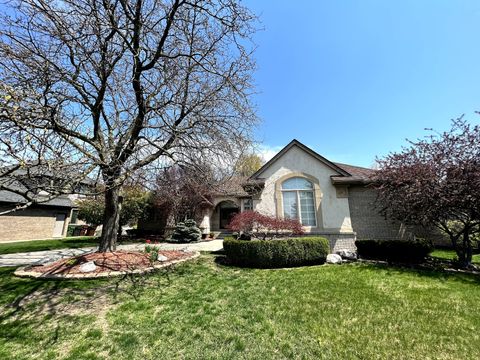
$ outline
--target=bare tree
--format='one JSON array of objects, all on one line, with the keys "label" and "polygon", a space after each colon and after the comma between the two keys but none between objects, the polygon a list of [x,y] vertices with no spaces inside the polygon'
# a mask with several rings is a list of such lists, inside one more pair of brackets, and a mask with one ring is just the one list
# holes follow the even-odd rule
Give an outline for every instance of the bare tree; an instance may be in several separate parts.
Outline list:
[{"label": "bare tree", "polygon": [[199,172],[197,167],[174,166],[165,169],[159,174],[154,192],[153,203],[158,209],[161,209],[166,218],[166,225],[171,226],[178,222],[188,219],[193,219],[199,223],[205,209],[213,206],[213,192],[218,182],[209,166],[205,165],[201,171]]},{"label": "bare tree", "polygon": [[[13,0],[11,15],[2,15],[0,29],[0,78],[2,107],[0,112],[1,150],[11,163],[25,165],[34,162],[54,166],[75,164],[81,174],[99,173],[105,187],[105,212],[100,251],[114,251],[118,231],[121,202],[121,185],[133,174],[142,168],[216,157],[223,160],[240,152],[238,147],[248,140],[256,118],[250,102],[253,46],[251,39],[256,23],[256,17],[236,0],[59,0]],[[18,140],[10,134],[18,134]]]}]

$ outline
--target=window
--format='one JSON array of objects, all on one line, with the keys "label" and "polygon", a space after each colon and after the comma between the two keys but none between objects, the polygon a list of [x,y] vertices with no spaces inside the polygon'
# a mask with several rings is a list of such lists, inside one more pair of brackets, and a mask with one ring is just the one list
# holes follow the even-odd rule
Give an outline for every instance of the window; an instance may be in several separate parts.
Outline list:
[{"label": "window", "polygon": [[297,177],[296,177],[285,180],[282,184],[282,193],[284,217],[290,219],[297,219],[305,226],[316,226],[316,216],[313,183],[303,178]]},{"label": "window", "polygon": [[243,202],[243,211],[248,211],[253,210],[253,200],[251,199],[244,199]]}]

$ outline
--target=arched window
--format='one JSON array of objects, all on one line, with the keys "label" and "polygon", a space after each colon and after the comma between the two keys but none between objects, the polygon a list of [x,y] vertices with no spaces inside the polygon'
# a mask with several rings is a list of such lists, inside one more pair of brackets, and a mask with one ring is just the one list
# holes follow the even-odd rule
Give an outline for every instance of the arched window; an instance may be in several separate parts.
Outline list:
[{"label": "arched window", "polygon": [[295,177],[286,180],[281,184],[282,192],[284,216],[286,218],[293,219],[297,219],[305,226],[316,226],[316,217],[314,193],[314,188],[313,183],[304,178],[299,177]]}]

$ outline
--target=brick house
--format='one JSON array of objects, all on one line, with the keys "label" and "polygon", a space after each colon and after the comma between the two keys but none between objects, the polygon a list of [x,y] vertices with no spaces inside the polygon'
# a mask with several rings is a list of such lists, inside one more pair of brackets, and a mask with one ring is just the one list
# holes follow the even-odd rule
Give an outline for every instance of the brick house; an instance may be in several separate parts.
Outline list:
[{"label": "brick house", "polygon": [[[375,170],[344,164],[331,162],[297,140],[293,140],[278,153],[240,186],[237,178],[233,186],[227,187],[225,191],[217,193],[213,201],[213,206],[205,211],[201,225],[205,232],[226,230],[230,219],[236,213],[247,210],[253,210],[280,218],[285,217],[300,219],[305,233],[321,235],[329,239],[333,251],[341,248],[355,249],[354,242],[356,238],[384,239],[403,239],[408,237],[429,235],[433,232],[417,227],[407,227],[398,222],[387,220],[380,214],[374,203],[376,198],[375,190],[368,186]],[[433,239],[440,243],[444,238],[440,235]]]},{"label": "brick house", "polygon": [[[0,243],[5,242],[21,240],[46,239],[65,237],[70,223],[76,223],[78,210],[75,204],[75,200],[83,196],[78,193],[72,194],[65,194],[46,201],[41,201],[43,196],[49,196],[41,192],[37,195],[39,202],[26,208],[12,212],[8,212],[0,216]],[[13,181],[3,179],[3,188],[0,192],[0,213],[13,209],[18,205],[24,204],[26,200],[21,194],[26,188],[21,181]],[[44,182],[49,182],[56,178],[51,174],[45,174],[35,174],[35,181]],[[77,185],[78,192],[86,187],[92,186],[92,181],[87,179],[80,181]],[[18,171],[15,174],[17,179],[21,179],[23,175],[26,181],[32,179],[24,175],[25,171]],[[14,191],[19,189],[18,193]]]},{"label": "brick house", "polygon": [[[47,239],[65,236],[69,222],[70,223],[75,207],[74,202],[66,195],[51,200],[41,204],[31,206],[25,209],[5,214],[0,216],[0,242],[5,242],[18,240]],[[20,199],[16,199],[14,194],[4,191],[0,191],[0,212],[10,209],[12,204],[18,204]]]}]

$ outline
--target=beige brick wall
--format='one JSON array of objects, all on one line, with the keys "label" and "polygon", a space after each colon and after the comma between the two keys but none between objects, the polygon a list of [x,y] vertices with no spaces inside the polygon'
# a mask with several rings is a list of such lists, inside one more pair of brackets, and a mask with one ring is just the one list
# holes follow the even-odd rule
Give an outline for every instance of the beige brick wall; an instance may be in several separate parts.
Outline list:
[{"label": "beige brick wall", "polygon": [[[0,215],[0,242],[6,242],[18,240],[47,239],[52,238],[57,214],[62,213],[66,214],[66,219],[63,231],[63,235],[65,235],[70,216],[70,209],[64,208],[48,208],[30,208],[20,211],[4,215]],[[3,209],[0,206],[0,211]]]},{"label": "beige brick wall", "polygon": [[349,204],[353,229],[356,233],[357,239],[405,239],[410,237],[414,234],[419,237],[425,237],[430,238],[438,245],[449,245],[449,241],[447,237],[439,232],[436,228],[430,229],[426,229],[422,227],[407,227],[399,222],[385,219],[382,215],[380,215],[378,209],[374,204],[376,197],[375,190],[359,186],[353,186],[349,188]]}]

